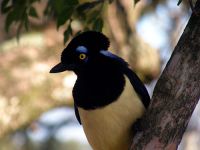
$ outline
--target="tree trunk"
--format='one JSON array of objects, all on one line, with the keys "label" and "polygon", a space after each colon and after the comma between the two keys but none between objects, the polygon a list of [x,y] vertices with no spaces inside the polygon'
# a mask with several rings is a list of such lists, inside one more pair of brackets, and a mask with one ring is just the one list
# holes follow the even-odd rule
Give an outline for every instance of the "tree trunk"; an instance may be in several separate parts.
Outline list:
[{"label": "tree trunk", "polygon": [[195,13],[193,13],[174,51],[155,88],[149,109],[141,121],[141,130],[135,134],[131,148],[131,150],[157,150],[161,149],[172,150],[177,149],[195,107],[200,97],[200,14],[200,0],[197,0],[195,8]]}]

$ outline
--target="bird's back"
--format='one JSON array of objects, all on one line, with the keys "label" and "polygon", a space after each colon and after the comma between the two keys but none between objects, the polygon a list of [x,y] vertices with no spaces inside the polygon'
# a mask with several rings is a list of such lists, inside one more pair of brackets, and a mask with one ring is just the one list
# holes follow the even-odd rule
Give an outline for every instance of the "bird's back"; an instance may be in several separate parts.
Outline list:
[{"label": "bird's back", "polygon": [[99,108],[91,110],[87,110],[80,108],[78,108],[82,124],[88,140],[94,150],[128,150],[129,146],[130,146],[133,133],[132,132],[132,127],[134,123],[138,118],[142,116],[145,110],[145,108],[132,86],[128,78],[126,78],[126,82],[125,85],[124,90],[118,99],[118,100],[102,108]]}]

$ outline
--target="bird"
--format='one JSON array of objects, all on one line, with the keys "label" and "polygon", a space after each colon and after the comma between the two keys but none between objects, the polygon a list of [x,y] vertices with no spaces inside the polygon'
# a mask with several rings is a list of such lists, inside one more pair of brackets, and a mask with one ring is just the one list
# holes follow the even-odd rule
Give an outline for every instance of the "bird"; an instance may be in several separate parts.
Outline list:
[{"label": "bird", "polygon": [[127,62],[122,58],[109,51],[110,42],[107,36],[100,32],[90,30],[83,32],[73,38],[62,52],[61,57],[61,62],[54,66],[50,71],[50,73],[57,73],[65,71],[73,71],[77,76],[77,78],[72,91],[74,102],[74,107],[76,118],[82,126],[87,138],[87,139],[93,150],[128,150],[131,145],[131,141],[133,137],[133,126],[144,114],[150,103],[150,98],[147,90],[142,82],[139,78],[130,68]]}]

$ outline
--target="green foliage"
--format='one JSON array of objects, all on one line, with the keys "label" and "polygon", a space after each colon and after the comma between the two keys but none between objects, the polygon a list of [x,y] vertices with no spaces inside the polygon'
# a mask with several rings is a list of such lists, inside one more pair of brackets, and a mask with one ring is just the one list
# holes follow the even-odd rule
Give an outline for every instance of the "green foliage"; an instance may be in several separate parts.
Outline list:
[{"label": "green foliage", "polygon": [[29,15],[32,17],[38,18],[37,12],[36,12],[35,8],[31,6],[29,11]]},{"label": "green foliage", "polygon": [[[69,39],[72,34],[77,34],[73,32],[71,24],[73,20],[79,20],[83,25],[83,30],[91,30],[102,31],[103,25],[102,13],[104,4],[105,2],[106,1],[102,0],[87,2],[81,4],[80,5],[78,0],[48,0],[47,5],[44,12],[44,15],[48,17],[52,17],[56,19],[57,27],[58,30],[61,26],[65,25],[66,29],[64,33],[64,44]],[[30,19],[30,17],[37,18],[39,17],[36,10],[33,5],[34,3],[39,2],[41,1],[39,0],[3,0],[1,6],[1,13],[5,15],[6,15],[5,29],[8,33],[10,28],[13,25],[17,26],[17,37],[19,37],[20,32],[22,28],[29,29]],[[109,0],[110,4],[113,0]],[[137,3],[138,0],[136,0]]]},{"label": "green foliage", "polygon": [[95,30],[101,32],[102,30],[103,25],[103,21],[102,18],[98,18],[94,21],[93,28]]},{"label": "green foliage", "polygon": [[64,36],[64,43],[66,43],[70,36],[71,34],[72,36],[72,29],[70,24],[66,30],[65,29]]},{"label": "green foliage", "polygon": [[19,37],[19,34],[23,26],[26,30],[28,30],[29,26],[29,20],[28,18],[29,16],[34,17],[38,17],[37,13],[35,9],[32,5],[35,2],[40,0],[7,0],[3,0],[1,6],[1,10],[2,14],[6,14],[5,29],[8,32],[11,25],[15,23],[17,23],[17,37]]}]

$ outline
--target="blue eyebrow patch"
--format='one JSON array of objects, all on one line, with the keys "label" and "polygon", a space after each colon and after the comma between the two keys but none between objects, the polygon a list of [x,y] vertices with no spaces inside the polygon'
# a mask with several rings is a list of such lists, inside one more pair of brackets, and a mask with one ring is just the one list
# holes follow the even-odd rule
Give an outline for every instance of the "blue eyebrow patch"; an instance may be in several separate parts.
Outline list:
[{"label": "blue eyebrow patch", "polygon": [[114,59],[118,59],[119,57],[114,54],[111,53],[111,52],[103,50],[101,50],[100,53],[107,57],[113,58]]},{"label": "blue eyebrow patch", "polygon": [[88,53],[88,49],[84,46],[78,46],[76,49],[77,52],[82,53]]}]

